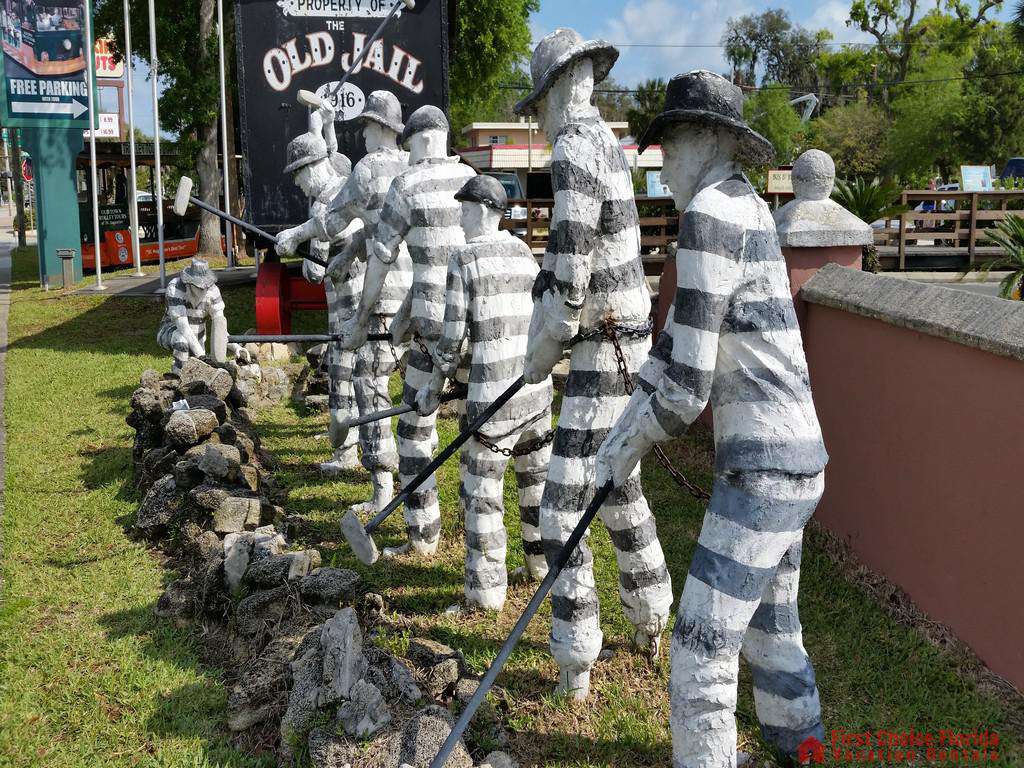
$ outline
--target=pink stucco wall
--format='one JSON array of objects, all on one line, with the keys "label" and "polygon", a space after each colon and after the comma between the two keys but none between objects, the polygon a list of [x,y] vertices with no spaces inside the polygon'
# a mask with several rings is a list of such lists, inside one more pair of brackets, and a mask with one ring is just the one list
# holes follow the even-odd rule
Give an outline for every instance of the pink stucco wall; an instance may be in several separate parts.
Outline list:
[{"label": "pink stucco wall", "polygon": [[1024,435],[1024,363],[841,310],[808,303],[804,334],[815,401],[831,460],[827,469],[825,494],[816,517],[849,542],[865,564],[902,587],[927,614],[952,628],[990,668],[1024,690],[1024,486],[1019,469]]}]

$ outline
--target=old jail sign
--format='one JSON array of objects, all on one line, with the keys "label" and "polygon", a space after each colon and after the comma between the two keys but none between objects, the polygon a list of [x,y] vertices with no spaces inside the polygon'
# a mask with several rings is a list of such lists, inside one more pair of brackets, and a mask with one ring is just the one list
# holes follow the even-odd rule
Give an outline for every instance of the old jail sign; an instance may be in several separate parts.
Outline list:
[{"label": "old jail sign", "polygon": [[399,98],[405,116],[426,103],[448,109],[448,0],[417,0],[414,11],[404,9],[369,50],[366,59],[339,92],[336,85],[393,5],[393,0],[236,0],[236,30],[244,185],[247,218],[259,226],[274,228],[296,224],[307,217],[308,203],[284,172],[286,143],[307,129],[308,111],[295,100],[301,88],[332,98],[336,107],[339,149],[355,163],[365,152],[359,126],[351,121],[362,112],[367,94],[374,90],[390,90]]}]

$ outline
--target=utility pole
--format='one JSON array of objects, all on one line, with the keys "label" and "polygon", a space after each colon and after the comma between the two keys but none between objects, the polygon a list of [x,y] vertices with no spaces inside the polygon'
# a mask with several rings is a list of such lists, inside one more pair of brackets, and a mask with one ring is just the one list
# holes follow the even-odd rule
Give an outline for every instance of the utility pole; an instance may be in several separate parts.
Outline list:
[{"label": "utility pole", "polygon": [[24,183],[22,175],[22,161],[19,130],[11,128],[9,134],[11,141],[13,165],[12,173],[14,184],[17,217],[18,243],[19,247],[23,248],[27,246],[25,202],[24,197]]}]

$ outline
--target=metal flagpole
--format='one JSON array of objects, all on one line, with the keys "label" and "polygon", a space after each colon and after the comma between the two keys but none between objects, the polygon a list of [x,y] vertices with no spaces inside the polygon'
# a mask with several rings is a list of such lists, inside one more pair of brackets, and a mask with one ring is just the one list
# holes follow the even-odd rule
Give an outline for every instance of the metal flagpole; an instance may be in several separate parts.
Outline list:
[{"label": "metal flagpole", "polygon": [[159,112],[158,64],[157,51],[155,5],[154,0],[148,0],[150,56],[150,71],[152,90],[154,126],[154,156],[155,196],[157,223],[160,286],[157,293],[163,293],[166,289],[166,272],[164,243],[163,191],[160,148],[161,144]]},{"label": "metal flagpole", "polygon": [[94,90],[95,82],[94,74],[95,52],[91,21],[92,5],[91,0],[85,0],[85,27],[87,66],[88,108],[89,114],[91,199],[92,207],[93,237],[95,260],[96,283],[94,289],[98,291],[106,289],[102,281],[101,249],[99,217],[99,201],[97,171],[96,138],[97,127]]},{"label": "metal flagpole", "polygon": [[123,8],[125,35],[125,58],[127,103],[129,131],[130,165],[130,194],[131,198],[129,206],[132,245],[136,275],[142,275],[137,192],[137,175],[133,85],[133,74],[129,0],[124,0]]},{"label": "metal flagpole", "polygon": [[[224,207],[227,212],[231,213],[229,173],[230,166],[229,161],[226,91],[225,56],[225,35],[223,23],[223,0],[217,0],[220,96],[221,124],[221,136],[222,150]],[[230,223],[225,224],[225,244],[228,267],[235,268],[235,257],[233,245],[233,229]]]}]

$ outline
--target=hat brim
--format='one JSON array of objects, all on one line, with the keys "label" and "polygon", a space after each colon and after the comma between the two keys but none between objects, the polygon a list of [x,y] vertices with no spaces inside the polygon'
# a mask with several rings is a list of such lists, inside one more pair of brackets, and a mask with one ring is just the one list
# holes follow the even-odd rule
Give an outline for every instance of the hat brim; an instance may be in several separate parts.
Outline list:
[{"label": "hat brim", "polygon": [[454,200],[461,202],[466,202],[482,204],[496,211],[504,212],[508,209],[507,202],[505,206],[499,205],[497,201],[488,199],[484,199],[468,194],[464,194],[460,191],[454,194]]},{"label": "hat brim", "polygon": [[214,274],[196,275],[189,274],[184,269],[181,274],[181,278],[184,283],[202,289],[208,289],[216,283],[216,278]]},{"label": "hat brim", "polygon": [[370,121],[378,124],[393,131],[400,136],[403,134],[405,125],[401,123],[394,123],[383,116],[373,112],[364,112],[355,118],[356,121],[361,123],[366,121]]},{"label": "hat brim", "polygon": [[589,40],[569,50],[550,65],[531,93],[515,104],[514,113],[521,115],[535,115],[537,102],[547,93],[556,78],[577,61],[584,58],[590,58],[594,65],[594,81],[595,85],[606,79],[619,56],[619,51],[610,43],[599,40]]},{"label": "hat brim", "polygon": [[723,127],[732,131],[738,137],[743,160],[752,165],[764,165],[772,162],[775,155],[774,147],[769,140],[749,127],[745,122],[707,110],[678,109],[663,112],[654,119],[644,132],[638,144],[638,153],[642,153],[651,145],[659,142],[668,126],[678,124],[688,124],[702,126]]},{"label": "hat brim", "polygon": [[319,155],[292,162],[284,168],[284,173],[293,173],[311,164],[327,159],[329,153],[325,152],[321,155]]}]

